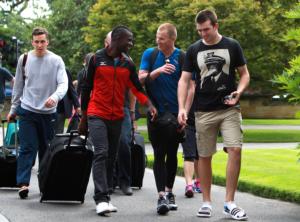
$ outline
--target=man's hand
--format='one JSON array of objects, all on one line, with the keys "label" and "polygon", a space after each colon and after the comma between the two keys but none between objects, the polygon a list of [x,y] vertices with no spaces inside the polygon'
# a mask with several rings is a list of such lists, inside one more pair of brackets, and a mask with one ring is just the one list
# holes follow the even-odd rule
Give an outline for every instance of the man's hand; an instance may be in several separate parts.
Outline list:
[{"label": "man's hand", "polygon": [[79,115],[81,114],[81,108],[79,107],[77,108],[75,108],[75,112]]},{"label": "man's hand", "polygon": [[87,135],[88,128],[87,127],[87,118],[86,116],[82,116],[82,118],[80,120],[78,127],[78,133],[81,135]]},{"label": "man's hand", "polygon": [[148,110],[150,113],[151,117],[151,121],[155,121],[153,120],[155,119],[157,115],[157,111],[155,107],[151,104],[148,106]]},{"label": "man's hand", "polygon": [[7,116],[7,120],[8,122],[12,122],[15,121],[16,115],[17,114],[8,114]]},{"label": "man's hand", "polygon": [[239,100],[241,94],[239,92],[235,91],[233,92],[229,95],[230,98],[229,99],[225,99],[224,102],[224,104],[231,106],[233,106],[237,104]]},{"label": "man's hand", "polygon": [[178,113],[178,122],[182,127],[181,126],[182,130],[187,124],[187,114],[185,109],[180,109]]},{"label": "man's hand", "polygon": [[49,108],[55,107],[55,106],[57,102],[50,97],[46,100],[45,105],[48,109]]},{"label": "man's hand", "polygon": [[173,64],[167,63],[166,64],[159,68],[161,73],[169,74],[173,74],[171,73],[175,72],[176,68]]},{"label": "man's hand", "polygon": [[131,110],[130,111],[130,117],[131,121],[135,121],[135,111]]},{"label": "man's hand", "polygon": [[15,77],[13,77],[10,83],[11,88],[13,88],[15,80]]}]

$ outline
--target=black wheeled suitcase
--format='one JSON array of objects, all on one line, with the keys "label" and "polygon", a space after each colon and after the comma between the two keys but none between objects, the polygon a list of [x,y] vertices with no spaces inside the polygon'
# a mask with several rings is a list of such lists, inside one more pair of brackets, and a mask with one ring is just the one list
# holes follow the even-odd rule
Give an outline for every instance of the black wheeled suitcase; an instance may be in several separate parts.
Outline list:
[{"label": "black wheeled suitcase", "polygon": [[145,152],[145,148],[144,139],[140,134],[136,133],[133,132],[134,137],[132,142],[131,151],[131,187],[136,187],[140,189],[143,185],[143,181],[145,170],[147,159],[147,157]]},{"label": "black wheeled suitcase", "polygon": [[84,199],[90,175],[92,165],[93,153],[93,147],[87,138],[80,136],[76,131],[72,131],[68,134],[57,134],[51,143],[49,148],[46,152],[40,164],[38,177],[41,196],[40,202],[47,201],[78,201],[84,204]]},{"label": "black wheeled suitcase", "polygon": [[15,128],[11,128],[14,130],[13,136],[14,134],[14,143],[13,145],[9,145],[5,144],[5,135],[4,131],[5,131],[4,125],[7,120],[2,120],[2,127],[3,145],[0,149],[0,187],[11,188],[15,188],[17,187],[16,180],[17,160],[18,153],[17,132],[17,123],[15,122],[14,124]]}]

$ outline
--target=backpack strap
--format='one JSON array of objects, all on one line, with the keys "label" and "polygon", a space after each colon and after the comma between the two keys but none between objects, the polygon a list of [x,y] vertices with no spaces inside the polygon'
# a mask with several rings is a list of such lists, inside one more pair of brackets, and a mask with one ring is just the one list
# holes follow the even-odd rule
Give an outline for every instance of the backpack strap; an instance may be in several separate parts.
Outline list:
[{"label": "backpack strap", "polygon": [[149,74],[152,70],[153,72],[153,66],[157,57],[157,56],[159,52],[158,48],[156,47],[155,47],[151,54],[150,58],[150,62],[149,60],[150,63]]},{"label": "backpack strap", "polygon": [[27,53],[24,53],[22,64],[22,70],[23,80],[25,81],[26,76],[25,75],[25,66],[27,61],[28,55]]},{"label": "backpack strap", "polygon": [[180,51],[179,58],[180,72],[181,73],[184,62],[185,56],[185,52],[181,50]]},{"label": "backpack strap", "polygon": [[151,52],[149,64],[150,64],[147,77],[146,76],[145,85],[145,89],[147,94],[151,100],[155,107],[158,107],[158,105],[156,101],[154,99],[151,92],[150,87],[149,85],[151,80],[150,79],[150,74],[153,70],[153,66],[155,62],[157,56],[159,52],[158,48],[156,46],[152,52]]}]

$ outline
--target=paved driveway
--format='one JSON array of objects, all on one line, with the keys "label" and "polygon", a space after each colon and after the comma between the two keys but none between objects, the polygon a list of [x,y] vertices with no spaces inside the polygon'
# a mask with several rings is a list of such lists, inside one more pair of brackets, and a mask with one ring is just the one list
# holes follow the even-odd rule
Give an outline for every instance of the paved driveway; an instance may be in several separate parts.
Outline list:
[{"label": "paved driveway", "polygon": [[[37,184],[36,168],[33,169],[32,176],[32,180],[29,199],[25,200],[19,200],[16,190],[0,190],[0,213],[7,217],[10,222],[91,222],[99,221],[130,222],[142,222],[165,221],[175,222],[202,221],[230,221],[222,213],[223,198],[225,191],[223,187],[217,186],[212,186],[213,200],[213,217],[209,219],[202,219],[195,216],[200,205],[201,198],[201,194],[196,194],[194,198],[188,199],[184,197],[184,189],[185,183],[183,177],[177,177],[175,182],[174,189],[178,206],[178,211],[169,212],[168,216],[158,216],[155,211],[157,198],[155,185],[152,170],[146,170],[144,181],[144,187],[140,190],[134,190],[134,196],[125,196],[118,190],[112,196],[112,203],[118,207],[119,212],[110,214],[110,217],[99,217],[95,212],[95,206],[92,199],[93,193],[93,187],[92,180],[90,180],[84,204],[52,203],[39,203],[39,192]],[[249,221],[258,222],[300,222],[300,205],[258,197],[251,194],[237,192],[236,199],[238,204],[246,210],[249,216]]]}]

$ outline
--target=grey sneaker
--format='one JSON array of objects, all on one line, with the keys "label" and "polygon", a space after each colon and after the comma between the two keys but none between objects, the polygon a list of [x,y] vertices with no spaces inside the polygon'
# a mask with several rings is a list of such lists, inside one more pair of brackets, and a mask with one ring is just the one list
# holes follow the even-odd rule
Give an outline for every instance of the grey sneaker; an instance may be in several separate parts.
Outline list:
[{"label": "grey sneaker", "polygon": [[159,198],[157,202],[157,213],[161,215],[163,215],[167,213],[168,213],[169,210],[168,201],[164,196],[163,196],[159,197]]},{"label": "grey sneaker", "polygon": [[178,207],[176,203],[175,202],[175,196],[172,192],[168,192],[166,196],[167,201],[168,199],[169,205],[169,209],[172,210],[177,210]]}]

